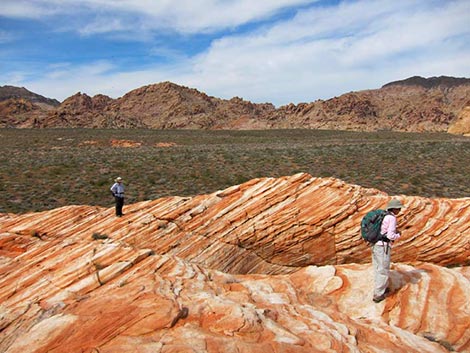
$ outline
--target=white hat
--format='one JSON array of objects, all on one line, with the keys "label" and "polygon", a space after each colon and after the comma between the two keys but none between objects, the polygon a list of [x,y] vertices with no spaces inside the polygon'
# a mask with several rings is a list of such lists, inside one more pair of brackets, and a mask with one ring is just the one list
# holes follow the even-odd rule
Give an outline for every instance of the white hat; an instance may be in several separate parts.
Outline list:
[{"label": "white hat", "polygon": [[393,199],[389,201],[386,208],[387,210],[394,209],[400,209],[404,207],[402,203],[397,199]]},{"label": "white hat", "polygon": [[118,177],[114,180],[117,182],[122,181],[122,178],[120,177]]}]

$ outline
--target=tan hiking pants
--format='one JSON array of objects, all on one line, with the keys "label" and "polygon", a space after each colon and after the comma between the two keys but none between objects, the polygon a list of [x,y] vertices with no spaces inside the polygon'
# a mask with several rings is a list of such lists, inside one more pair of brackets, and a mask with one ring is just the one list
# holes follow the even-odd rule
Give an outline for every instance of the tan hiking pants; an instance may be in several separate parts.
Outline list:
[{"label": "tan hiking pants", "polygon": [[391,256],[391,248],[388,243],[382,244],[375,243],[372,247],[372,261],[374,272],[374,298],[384,295],[386,289],[388,285]]}]

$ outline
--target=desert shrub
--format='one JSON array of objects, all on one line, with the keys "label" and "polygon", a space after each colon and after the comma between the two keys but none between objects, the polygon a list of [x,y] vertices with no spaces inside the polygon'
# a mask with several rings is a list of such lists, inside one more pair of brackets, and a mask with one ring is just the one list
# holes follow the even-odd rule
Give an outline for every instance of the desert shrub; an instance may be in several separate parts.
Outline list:
[{"label": "desert shrub", "polygon": [[[70,129],[38,130],[9,129],[1,131],[0,150],[0,188],[4,199],[0,211],[17,213],[43,210],[71,204],[99,205],[112,208],[114,202],[108,190],[117,175],[125,179],[127,203],[167,196],[188,196],[213,192],[258,177],[277,177],[305,172],[317,177],[337,177],[347,182],[380,189],[392,195],[403,194],[431,197],[464,197],[470,195],[470,185],[466,179],[470,172],[470,139],[446,134],[417,134],[388,132],[364,133],[348,131],[284,130],[256,131],[209,131],[95,130]],[[108,143],[112,139],[121,139],[143,142],[140,148],[115,148]],[[174,147],[156,148],[155,144],[162,141],[176,143]],[[96,141],[96,145],[81,145],[85,141]]]},{"label": "desert shrub", "polygon": [[95,240],[101,240],[108,239],[109,237],[108,235],[99,233],[97,232],[96,232],[92,234],[92,239]]}]

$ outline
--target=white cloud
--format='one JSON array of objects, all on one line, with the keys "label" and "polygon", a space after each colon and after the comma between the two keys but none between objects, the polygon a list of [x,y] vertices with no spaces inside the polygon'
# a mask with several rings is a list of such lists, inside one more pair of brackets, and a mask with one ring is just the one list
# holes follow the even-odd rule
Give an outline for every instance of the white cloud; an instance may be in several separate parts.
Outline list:
[{"label": "white cloud", "polygon": [[[157,65],[143,69],[128,70],[110,62],[97,62],[77,67],[46,69],[47,74],[38,79],[23,80],[21,84],[38,93],[62,100],[78,91],[91,95],[102,93],[116,98],[137,87],[167,80],[199,89],[211,95],[223,98],[238,96],[257,102],[271,102],[277,105],[312,101],[321,98],[326,99],[353,90],[377,88],[388,82],[416,75],[428,77],[441,75],[470,76],[469,17],[470,1],[397,0],[345,1],[338,6],[316,7],[302,10],[293,18],[272,24],[264,23],[262,27],[247,33],[222,37],[213,41],[208,49],[193,58],[186,54],[152,45],[148,50],[157,56],[170,54],[174,60],[170,65]],[[147,11],[149,21],[168,13],[168,19],[176,19],[174,28],[183,31],[199,31],[224,25],[231,26],[264,16],[293,1],[278,1],[271,5],[246,0],[227,2],[211,0],[199,1],[197,10],[192,0],[182,1],[179,11],[171,1],[129,1],[94,0],[74,2],[90,7],[101,7],[122,11],[127,8],[136,13]],[[119,20],[84,29],[89,33],[122,30],[126,26]],[[241,11],[249,4],[252,11]],[[211,14],[215,19],[206,18],[205,13]],[[190,18],[192,9],[195,14]]]},{"label": "white cloud", "polygon": [[42,17],[54,15],[61,12],[56,1],[51,1],[37,0],[33,1],[29,0],[2,0],[0,8],[0,16],[11,18],[23,18],[38,19]]},{"label": "white cloud", "polygon": [[210,32],[222,29],[235,27],[253,21],[264,19],[285,8],[317,2],[319,0],[286,0],[268,1],[234,0],[229,1],[223,0],[180,0],[176,2],[171,0],[124,0],[120,1],[110,0],[84,0],[75,2],[91,8],[105,9],[119,13],[131,13],[142,16],[142,23],[148,28],[167,28],[184,33],[191,33]]},{"label": "white cloud", "polygon": [[10,72],[6,74],[5,74],[4,78],[5,82],[6,85],[19,86],[24,86],[24,82],[25,82],[27,78],[27,74],[26,72],[18,71],[13,71],[15,72]]},{"label": "white cloud", "polygon": [[163,81],[168,80],[167,74],[172,72],[172,68],[168,66],[168,69],[159,68],[155,70],[146,70],[127,72],[115,72],[116,67],[111,62],[105,61],[99,61],[77,66],[72,66],[67,63],[59,64],[49,68],[45,68],[47,73],[43,76],[39,78],[30,78],[32,73],[24,72],[20,73],[23,80],[14,82],[12,76],[9,81],[9,84],[26,86],[31,91],[51,98],[55,98],[61,101],[79,92],[92,96],[99,94],[104,94],[113,98],[117,98],[132,90],[142,86]]},{"label": "white cloud", "polygon": [[468,26],[470,7],[470,2],[452,4],[448,7],[444,6],[437,8],[425,9],[405,8],[404,10],[399,7],[385,18],[378,18],[365,28],[362,33],[358,33],[347,45],[346,51],[348,55],[342,61],[346,64],[351,64],[355,62],[368,63],[402,53],[424,51],[433,46],[442,46],[444,42],[455,36],[470,33]]},{"label": "white cloud", "polygon": [[124,24],[120,19],[116,18],[99,18],[94,21],[90,22],[84,26],[78,29],[78,32],[83,35],[91,35],[103,33],[110,33],[122,31],[127,30],[128,25]]},{"label": "white cloud", "polygon": [[339,7],[308,10],[291,20],[249,35],[227,37],[214,42],[209,50],[197,59],[192,77],[180,78],[210,92],[222,92],[223,96],[240,95],[259,102],[270,101],[279,104],[327,98],[352,90],[376,88],[390,81],[404,78],[414,75],[443,75],[450,74],[464,76],[469,74],[468,61],[454,59],[469,56],[470,49],[464,39],[470,36],[468,25],[468,2],[450,2],[427,9],[422,6],[427,2],[362,1],[347,3]]},{"label": "white cloud", "polygon": [[[147,31],[165,29],[185,33],[191,33],[210,32],[228,28],[233,28],[250,22],[268,18],[283,9],[317,2],[319,0],[287,0],[265,1],[239,0],[180,0],[176,1],[170,0],[65,0],[2,0],[0,11],[0,16],[26,18],[39,18],[48,16],[59,15],[63,18],[69,16],[76,27],[75,30],[82,33],[102,33],[106,30],[111,31],[124,29],[132,32],[145,30]],[[80,23],[79,19],[85,22]]]}]

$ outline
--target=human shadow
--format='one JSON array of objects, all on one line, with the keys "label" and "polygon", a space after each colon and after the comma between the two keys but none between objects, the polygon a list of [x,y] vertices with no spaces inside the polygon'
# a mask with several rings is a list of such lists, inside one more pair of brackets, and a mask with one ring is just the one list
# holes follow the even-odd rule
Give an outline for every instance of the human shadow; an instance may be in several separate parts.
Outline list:
[{"label": "human shadow", "polygon": [[423,269],[417,269],[407,270],[400,268],[395,268],[390,270],[389,275],[389,296],[399,291],[406,286],[410,284],[416,284],[422,279],[422,274],[428,272]]}]

